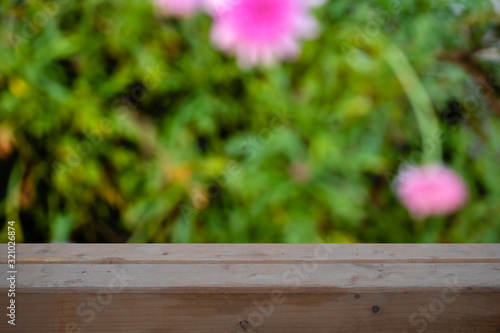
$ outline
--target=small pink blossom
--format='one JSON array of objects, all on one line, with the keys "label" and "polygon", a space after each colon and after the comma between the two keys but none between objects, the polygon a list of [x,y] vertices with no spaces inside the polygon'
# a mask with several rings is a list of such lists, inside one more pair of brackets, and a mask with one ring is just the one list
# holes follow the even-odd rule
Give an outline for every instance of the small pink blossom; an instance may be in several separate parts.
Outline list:
[{"label": "small pink blossom", "polygon": [[212,11],[214,22],[211,33],[212,40],[216,47],[228,53],[236,56],[240,66],[245,68],[260,64],[271,65],[279,59],[291,59],[300,52],[299,39],[314,38],[318,31],[318,24],[309,11],[310,7],[321,4],[323,0],[204,0],[218,3],[216,9]]},{"label": "small pink blossom", "polygon": [[397,194],[401,202],[413,216],[420,218],[424,218],[429,216],[444,215],[454,212],[464,205],[467,200],[467,188],[462,178],[452,170],[446,166],[435,164],[418,167],[409,167],[402,171],[397,177]]},{"label": "small pink blossom", "polygon": [[204,7],[204,0],[153,0],[156,6],[163,14],[167,16],[180,17],[186,17],[191,16]]}]

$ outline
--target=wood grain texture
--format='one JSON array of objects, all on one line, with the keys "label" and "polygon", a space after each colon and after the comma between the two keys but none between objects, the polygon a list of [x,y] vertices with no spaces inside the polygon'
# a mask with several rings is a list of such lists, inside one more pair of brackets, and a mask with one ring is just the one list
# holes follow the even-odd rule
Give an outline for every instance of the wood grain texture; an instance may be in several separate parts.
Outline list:
[{"label": "wood grain texture", "polygon": [[[500,332],[500,244],[233,244],[105,244],[17,244],[16,327],[8,325],[6,318],[0,322],[0,332],[271,332]],[[7,289],[5,254],[2,258],[5,269],[0,271],[0,287]],[[7,254],[6,244],[0,244],[0,250]],[[2,296],[6,305],[7,296],[5,291]]]},{"label": "wood grain texture", "polygon": [[[74,244],[20,244],[18,251],[20,256],[19,263],[71,263],[75,264],[130,263],[148,264],[165,263],[256,263],[301,263],[305,261],[320,261],[326,263],[383,263],[388,262],[395,263],[400,262],[404,263],[421,262],[429,263],[462,262],[500,262],[500,244],[165,244],[88,244],[84,245]],[[0,249],[6,248],[6,244],[0,244]],[[314,257],[315,251],[320,257]],[[2,257],[2,263],[7,259]]]}]

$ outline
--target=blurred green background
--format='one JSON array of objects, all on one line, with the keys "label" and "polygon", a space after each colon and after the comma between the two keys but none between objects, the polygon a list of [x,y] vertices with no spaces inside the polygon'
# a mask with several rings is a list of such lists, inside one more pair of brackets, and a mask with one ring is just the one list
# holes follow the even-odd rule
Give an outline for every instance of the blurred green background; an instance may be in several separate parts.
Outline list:
[{"label": "blurred green background", "polygon": [[[149,1],[88,0],[82,1],[0,1],[0,217],[2,225],[1,241],[7,241],[7,220],[16,220],[17,242],[500,242],[500,83],[500,5],[494,1],[379,0],[365,1],[331,0],[313,11],[323,28],[318,39],[304,42],[300,57],[292,62],[244,71],[237,67],[235,60],[214,49],[208,37],[212,19],[204,13],[188,19],[160,18]],[[454,215],[416,222],[399,203],[390,185],[402,162],[418,163],[424,149],[407,95],[381,54],[379,44],[385,37],[404,51],[432,100],[443,134],[444,161],[465,178],[470,190],[470,203]]]}]

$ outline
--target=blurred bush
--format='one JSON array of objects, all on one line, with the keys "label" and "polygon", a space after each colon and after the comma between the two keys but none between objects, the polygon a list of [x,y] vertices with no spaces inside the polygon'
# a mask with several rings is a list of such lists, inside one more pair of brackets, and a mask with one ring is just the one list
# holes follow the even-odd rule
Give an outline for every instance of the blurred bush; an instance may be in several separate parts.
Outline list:
[{"label": "blurred bush", "polygon": [[[300,58],[274,67],[241,71],[232,59],[215,50],[209,41],[210,17],[203,15],[185,19],[160,18],[148,1],[91,0],[87,1],[46,1],[2,1],[0,15],[1,42],[0,47],[0,213],[3,221],[17,220],[17,241],[36,242],[500,242],[500,124],[498,104],[500,69],[500,20],[493,1],[378,0],[362,1],[333,0],[314,11],[323,26],[319,39],[304,43]],[[379,51],[380,39],[387,38],[404,51],[424,85],[441,120],[445,162],[466,178],[470,191],[470,203],[455,215],[414,222],[392,193],[391,182],[403,162],[417,163],[424,150],[407,96]],[[1,240],[5,242],[7,224],[3,225]]]}]

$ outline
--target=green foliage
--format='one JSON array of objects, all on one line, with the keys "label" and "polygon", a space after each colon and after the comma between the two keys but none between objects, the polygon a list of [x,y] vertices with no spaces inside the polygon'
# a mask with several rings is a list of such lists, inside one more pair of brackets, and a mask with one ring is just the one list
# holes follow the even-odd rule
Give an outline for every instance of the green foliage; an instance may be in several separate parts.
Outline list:
[{"label": "green foliage", "polygon": [[[323,28],[318,40],[305,42],[300,57],[293,62],[243,72],[233,60],[214,49],[209,41],[210,17],[203,15],[181,20],[158,17],[149,1],[90,0],[86,1],[54,1],[2,2],[0,14],[0,215],[4,221],[17,220],[17,241],[38,242],[386,242],[500,242],[500,119],[490,100],[498,100],[500,70],[498,52],[500,45],[500,20],[490,1],[381,0],[367,1],[332,0],[314,11]],[[424,151],[409,98],[383,56],[383,40],[396,44],[406,55],[425,88],[440,119],[445,161],[465,178],[470,189],[470,203],[455,215],[414,222],[391,191],[391,182],[402,162],[418,163]],[[478,74],[484,74],[492,90],[482,89],[463,61],[473,63]],[[496,49],[497,58],[475,56],[483,49]],[[6,223],[0,239],[6,241]],[[456,62],[455,53],[464,56]]]}]

